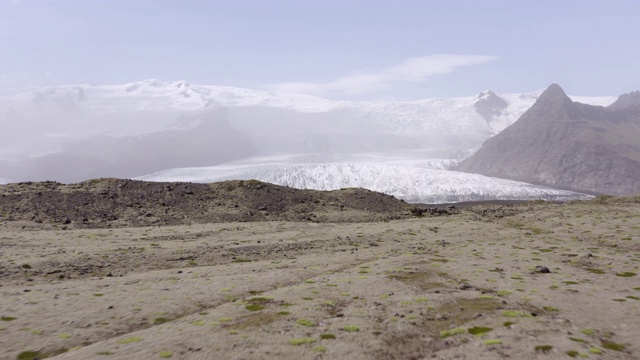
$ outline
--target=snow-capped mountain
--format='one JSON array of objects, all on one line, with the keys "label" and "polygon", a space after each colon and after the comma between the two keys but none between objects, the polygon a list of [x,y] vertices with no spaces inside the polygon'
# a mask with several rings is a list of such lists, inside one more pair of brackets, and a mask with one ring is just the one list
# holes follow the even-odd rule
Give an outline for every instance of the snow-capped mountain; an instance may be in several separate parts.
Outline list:
[{"label": "snow-capped mountain", "polygon": [[[59,145],[65,142],[102,134],[113,136],[136,136],[164,130],[189,130],[202,122],[202,114],[214,109],[227,108],[231,125],[248,135],[260,150],[269,151],[308,150],[309,143],[332,143],[337,150],[342,151],[347,140],[356,143],[348,150],[363,151],[375,151],[377,147],[396,148],[451,147],[477,148],[485,139],[497,133],[512,123],[535,102],[541,91],[523,94],[496,94],[488,90],[476,96],[412,101],[362,102],[334,101],[308,95],[276,93],[270,91],[219,86],[193,85],[185,81],[166,82],[155,80],[147,80],[139,82],[117,85],[80,85],[51,87],[0,99],[0,124],[4,130],[0,136],[0,154],[23,149],[27,146],[36,154],[59,151]],[[589,104],[603,104],[614,102],[615,98],[581,98]],[[290,141],[292,137],[302,138],[299,143],[292,145]]]},{"label": "snow-capped mountain", "polygon": [[408,159],[404,156],[383,154],[368,154],[343,156],[316,154],[294,156],[260,157],[209,167],[172,169],[136,178],[140,180],[155,181],[184,181],[205,183],[237,179],[255,179],[271,183],[297,188],[323,190],[333,190],[352,187],[360,187],[389,194],[409,202],[438,203],[485,200],[489,199],[510,200],[546,199],[551,200],[584,199],[590,196],[573,192],[552,189],[519,182],[447,170],[453,160],[421,159]]},{"label": "snow-capped mountain", "polygon": [[[467,97],[398,101],[363,102],[335,101],[307,95],[279,93],[262,90],[191,84],[185,81],[165,82],[154,79],[119,85],[79,85],[52,87],[0,98],[0,177],[18,180],[52,180],[74,182],[97,177],[134,177],[169,169],[206,166],[216,174],[203,176],[217,179],[221,176],[215,166],[244,160],[248,163],[277,154],[332,154],[340,159],[332,162],[310,162],[306,165],[269,163],[257,174],[247,173],[253,164],[233,176],[250,176],[287,185],[323,189],[350,186],[384,189],[407,199],[425,199],[425,191],[440,194],[458,191],[444,186],[445,182],[460,181],[466,189],[484,184],[501,187],[514,194],[516,185],[464,178],[455,174],[444,175],[436,172],[447,170],[423,166],[412,154],[419,152],[422,159],[461,159],[468,156],[486,140],[510,125],[535,102],[541,91],[519,94],[499,94],[489,91]],[[363,153],[401,154],[394,161],[410,161],[404,164],[359,161],[353,166],[343,158]],[[383,175],[387,186],[370,183],[375,176],[394,172],[404,174],[407,180]],[[579,98],[589,104],[606,105],[616,100],[611,97]],[[437,178],[428,186],[414,178]],[[193,169],[175,172],[196,174]],[[183,180],[198,180],[184,175]],[[329,173],[335,174],[332,178],[322,177]],[[499,189],[491,192],[499,197]],[[488,194],[490,190],[476,190]]]}]

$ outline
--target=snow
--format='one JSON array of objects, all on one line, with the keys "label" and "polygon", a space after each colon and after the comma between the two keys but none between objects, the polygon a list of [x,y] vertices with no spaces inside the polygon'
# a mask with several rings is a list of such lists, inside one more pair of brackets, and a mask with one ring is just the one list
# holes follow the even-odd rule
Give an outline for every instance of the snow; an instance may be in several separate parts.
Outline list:
[{"label": "snow", "polygon": [[207,107],[240,106],[268,106],[293,109],[304,112],[328,111],[340,103],[308,95],[275,93],[263,90],[247,89],[221,86],[201,85],[193,85],[185,81],[162,81],[151,79],[138,82],[116,85],[100,85],[96,86],[88,84],[52,87],[48,87],[32,92],[20,94],[9,98],[10,100],[35,103],[41,106],[49,105],[62,106],[74,103],[83,103],[85,108],[110,112],[137,111],[196,111]]},{"label": "snow", "polygon": [[[376,134],[404,136],[429,139],[454,136],[473,138],[473,147],[515,122],[536,100],[543,90],[522,94],[497,94],[509,104],[498,114],[489,119],[484,118],[474,109],[474,104],[479,100],[478,96],[427,99],[412,101],[335,101],[309,95],[270,92],[265,90],[206,85],[197,85],[184,81],[162,81],[150,79],[142,81],[117,85],[95,85],[85,84],[42,88],[31,92],[0,98],[0,124],[3,116],[16,123],[29,124],[31,129],[44,132],[38,136],[45,136],[49,133],[64,133],[86,136],[100,134],[110,134],[115,136],[136,135],[157,131],[180,128],[180,122],[185,117],[196,115],[212,109],[225,108],[255,109],[252,114],[258,113],[264,108],[286,109],[299,114],[301,119],[314,119],[328,123],[328,129],[335,123],[353,124],[352,127]],[[614,97],[585,97],[577,96],[572,99],[591,104],[606,105],[614,101]],[[313,118],[311,114],[322,114],[320,118]],[[239,124],[245,119],[238,119]]]},{"label": "snow", "polygon": [[447,170],[455,161],[446,159],[401,159],[384,155],[371,154],[342,156],[335,154],[328,156],[320,154],[307,154],[294,156],[258,157],[211,167],[185,168],[171,169],[139,177],[138,180],[175,182],[182,181],[205,183],[229,180],[246,180],[253,179],[301,189],[330,190],[353,187],[359,187],[392,195],[409,202],[432,203],[442,203],[491,199],[506,200],[519,200],[542,199],[552,200],[585,199],[591,196],[572,192],[559,190],[518,182]]},{"label": "snow", "polygon": [[569,96],[572,101],[590,105],[601,106],[607,107],[606,106],[610,105],[618,99],[618,97],[612,96],[593,97],[577,96]]},{"label": "snow", "polygon": [[[512,124],[535,102],[542,92],[496,94],[507,104],[496,111],[482,116],[475,107],[478,100],[489,96],[489,92],[467,97],[424,99],[412,101],[336,101],[308,95],[272,92],[266,90],[192,84],[186,81],[163,81],[151,79],[119,85],[94,85],[86,84],[43,88],[35,91],[0,98],[0,125],[7,131],[1,139],[0,153],[21,153],[34,157],[57,151],[70,141],[95,136],[138,136],[154,132],[172,130],[188,130],[207,120],[212,110],[226,112],[230,124],[241,132],[262,155],[283,152],[291,154],[306,151],[331,151],[339,154],[310,155],[250,158],[240,162],[205,168],[170,169],[140,178],[152,180],[211,182],[228,179],[257,179],[294,187],[324,190],[358,186],[391,194],[409,201],[431,202],[476,200],[482,198],[515,199],[571,197],[575,194],[520,183],[449,171],[447,167],[452,161],[470,153],[484,141]],[[594,97],[572,96],[573,101],[605,106],[615,101],[616,97]],[[366,151],[386,152],[382,154],[361,154]],[[420,154],[409,153],[408,148]]]}]

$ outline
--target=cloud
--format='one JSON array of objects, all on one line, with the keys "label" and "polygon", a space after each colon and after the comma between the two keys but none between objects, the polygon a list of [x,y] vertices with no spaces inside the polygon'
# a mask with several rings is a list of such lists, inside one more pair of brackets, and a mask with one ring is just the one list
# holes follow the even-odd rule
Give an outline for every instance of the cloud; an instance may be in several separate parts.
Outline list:
[{"label": "cloud", "polygon": [[390,89],[394,83],[403,82],[421,83],[426,81],[431,77],[451,73],[457,68],[481,64],[496,60],[499,57],[480,55],[461,55],[439,54],[428,56],[409,58],[397,64],[374,71],[362,71],[341,77],[333,81],[321,83],[307,82],[292,82],[268,85],[268,89],[279,92],[302,93],[323,96],[336,93],[351,96],[372,92]]}]

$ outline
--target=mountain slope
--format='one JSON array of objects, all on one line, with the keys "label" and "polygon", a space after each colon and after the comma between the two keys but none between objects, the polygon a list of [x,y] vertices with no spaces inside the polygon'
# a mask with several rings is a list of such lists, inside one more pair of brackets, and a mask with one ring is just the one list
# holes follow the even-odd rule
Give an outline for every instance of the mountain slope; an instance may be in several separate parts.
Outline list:
[{"label": "mountain slope", "polygon": [[560,188],[617,195],[640,193],[640,93],[633,93],[621,96],[616,102],[607,107],[586,105],[572,101],[557,84],[552,84],[540,97],[515,123],[494,137],[487,140],[474,155],[460,163],[457,170]]}]

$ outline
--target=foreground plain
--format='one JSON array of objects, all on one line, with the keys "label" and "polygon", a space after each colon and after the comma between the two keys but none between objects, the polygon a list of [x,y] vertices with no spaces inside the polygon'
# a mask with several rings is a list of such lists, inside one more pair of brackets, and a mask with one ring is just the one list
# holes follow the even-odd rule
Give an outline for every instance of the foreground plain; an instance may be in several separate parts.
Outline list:
[{"label": "foreground plain", "polygon": [[485,204],[461,209],[458,214],[364,222],[264,221],[140,227],[69,229],[45,227],[23,221],[0,221],[0,359],[22,359],[52,357],[59,359],[162,359],[493,359],[506,358],[529,359],[636,359],[640,357],[640,277],[640,201],[636,199],[604,199],[563,204],[536,202],[510,206]]}]

